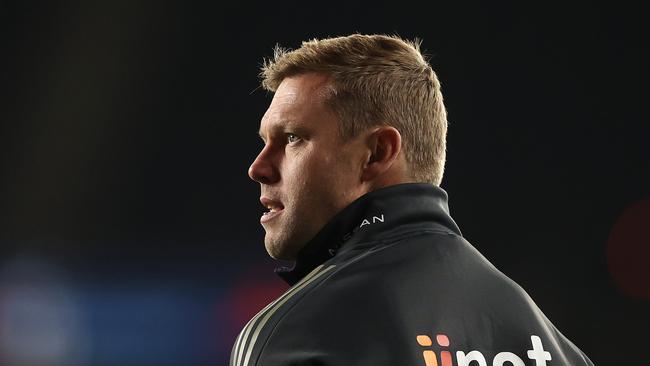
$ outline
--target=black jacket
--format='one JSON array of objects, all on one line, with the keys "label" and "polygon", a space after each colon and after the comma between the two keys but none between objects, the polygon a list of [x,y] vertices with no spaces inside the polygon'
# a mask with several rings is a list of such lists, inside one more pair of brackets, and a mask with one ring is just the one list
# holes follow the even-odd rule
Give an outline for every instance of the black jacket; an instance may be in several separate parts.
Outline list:
[{"label": "black jacket", "polygon": [[591,361],[548,320],[522,288],[499,271],[462,237],[459,229],[448,213],[447,196],[444,190],[427,184],[402,184],[374,191],[358,199],[334,217],[300,253],[293,269],[282,268],[278,273],[293,287],[250,320],[237,339],[231,355],[230,366],[323,365],[415,365],[429,366],[544,365],[592,365]]}]

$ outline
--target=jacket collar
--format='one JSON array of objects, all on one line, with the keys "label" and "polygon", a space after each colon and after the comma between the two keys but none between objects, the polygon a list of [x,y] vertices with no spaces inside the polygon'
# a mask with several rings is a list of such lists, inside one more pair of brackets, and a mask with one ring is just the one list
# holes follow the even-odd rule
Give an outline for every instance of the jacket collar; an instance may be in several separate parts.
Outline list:
[{"label": "jacket collar", "polygon": [[338,253],[346,252],[357,244],[376,241],[393,233],[414,227],[420,228],[427,223],[448,231],[461,235],[460,230],[449,214],[448,199],[447,193],[441,188],[426,183],[407,183],[382,188],[368,193],[353,202],[332,218],[314,238],[307,243],[299,253],[293,268],[279,267],[274,271],[290,285],[295,284],[314,268],[333,257]]}]

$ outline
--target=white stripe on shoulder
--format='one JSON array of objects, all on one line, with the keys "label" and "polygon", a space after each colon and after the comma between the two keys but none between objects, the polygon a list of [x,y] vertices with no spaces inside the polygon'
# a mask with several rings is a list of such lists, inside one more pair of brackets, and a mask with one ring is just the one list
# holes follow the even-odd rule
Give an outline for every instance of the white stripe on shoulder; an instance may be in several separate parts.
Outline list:
[{"label": "white stripe on shoulder", "polygon": [[[322,264],[313,270],[300,281],[293,286],[277,299],[269,304],[247,323],[238,336],[235,347],[233,351],[235,357],[231,357],[231,366],[241,366],[245,348],[248,350],[246,360],[243,364],[247,363],[254,344],[260,329],[271,315],[264,316],[269,311],[272,314],[291,297],[314,279],[320,276],[320,273],[324,266]],[[253,328],[256,328],[253,339],[249,342],[249,336]],[[256,327],[255,326],[258,321],[263,315],[264,317],[260,325]],[[333,266],[329,266],[323,273],[329,271]],[[246,346],[248,342],[248,348]]]}]

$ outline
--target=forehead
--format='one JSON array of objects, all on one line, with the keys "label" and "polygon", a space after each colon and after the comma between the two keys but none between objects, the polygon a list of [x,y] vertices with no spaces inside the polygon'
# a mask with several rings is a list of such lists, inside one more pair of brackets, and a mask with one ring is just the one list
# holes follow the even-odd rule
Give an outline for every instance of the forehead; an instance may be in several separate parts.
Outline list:
[{"label": "forehead", "polygon": [[307,123],[322,118],[331,118],[334,116],[330,109],[325,103],[329,89],[329,82],[326,76],[318,74],[304,74],[285,78],[278,87],[268,109],[262,118],[260,128],[260,133],[262,136],[266,129],[277,127],[289,122],[294,123]]}]

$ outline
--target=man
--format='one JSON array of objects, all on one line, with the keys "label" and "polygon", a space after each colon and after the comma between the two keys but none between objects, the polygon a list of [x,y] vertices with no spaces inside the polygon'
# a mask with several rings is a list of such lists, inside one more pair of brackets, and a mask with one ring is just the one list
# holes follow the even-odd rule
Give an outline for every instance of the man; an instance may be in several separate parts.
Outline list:
[{"label": "man", "polygon": [[260,221],[265,230],[265,247],[272,258],[295,261],[293,268],[281,268],[278,273],[293,287],[261,311],[244,327],[233,347],[230,365],[424,365],[428,366],[475,365],[592,365],[588,358],[550,323],[525,292],[480,255],[463,237],[448,212],[447,195],[440,187],[445,159],[446,115],[438,79],[416,44],[395,37],[354,35],[306,42],[299,49],[291,52],[277,48],[274,59],[266,62],[262,69],[263,86],[276,94],[261,121],[259,133],[265,145],[249,169],[250,177],[261,184],[261,204],[267,208]]}]

